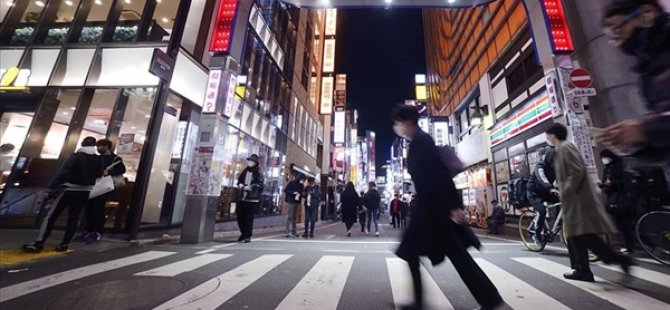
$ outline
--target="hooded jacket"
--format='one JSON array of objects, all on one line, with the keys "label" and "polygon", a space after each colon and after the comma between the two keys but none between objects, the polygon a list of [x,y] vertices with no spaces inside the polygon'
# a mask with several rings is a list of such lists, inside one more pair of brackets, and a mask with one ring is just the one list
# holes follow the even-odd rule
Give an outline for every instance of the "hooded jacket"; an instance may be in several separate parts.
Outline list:
[{"label": "hooded jacket", "polygon": [[62,186],[69,191],[90,191],[95,183],[97,178],[102,176],[103,172],[103,164],[100,156],[96,154],[96,150],[94,146],[80,147],[76,152],[69,157],[54,178],[49,186],[52,190]]}]

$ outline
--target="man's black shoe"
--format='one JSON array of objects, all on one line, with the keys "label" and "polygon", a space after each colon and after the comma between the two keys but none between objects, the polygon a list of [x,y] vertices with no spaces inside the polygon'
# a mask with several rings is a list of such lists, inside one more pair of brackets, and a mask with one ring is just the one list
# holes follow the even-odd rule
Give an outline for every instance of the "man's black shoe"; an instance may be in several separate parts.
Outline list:
[{"label": "man's black shoe", "polygon": [[250,242],[250,238],[246,238],[246,240],[245,238],[243,242],[245,243],[249,243]]},{"label": "man's black shoe", "polygon": [[30,253],[37,253],[42,251],[43,249],[43,243],[39,242],[34,242],[32,243],[26,244],[22,246],[22,250],[25,252]]},{"label": "man's black shoe", "polygon": [[621,268],[626,275],[630,275],[630,267],[635,265],[635,262],[631,257],[627,256],[622,256]]},{"label": "man's black shoe", "polygon": [[583,273],[575,271],[574,272],[564,273],[564,278],[571,280],[581,281],[588,282],[595,282],[594,277],[592,273]]},{"label": "man's black shoe", "polygon": [[64,252],[68,250],[69,244],[60,243],[55,247],[56,251],[60,252]]},{"label": "man's black shoe", "polygon": [[237,241],[240,242],[241,242],[245,239],[243,235],[242,235],[238,237]]}]

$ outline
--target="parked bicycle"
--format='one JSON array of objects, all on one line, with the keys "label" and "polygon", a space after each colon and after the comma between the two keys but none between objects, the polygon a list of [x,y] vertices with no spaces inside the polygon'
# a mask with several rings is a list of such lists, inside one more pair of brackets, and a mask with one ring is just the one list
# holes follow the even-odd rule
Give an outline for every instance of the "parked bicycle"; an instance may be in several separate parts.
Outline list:
[{"label": "parked bicycle", "polygon": [[639,243],[644,251],[648,253],[651,257],[664,264],[670,266],[670,206],[663,206],[658,209],[649,211],[640,216],[635,227],[635,234]]}]

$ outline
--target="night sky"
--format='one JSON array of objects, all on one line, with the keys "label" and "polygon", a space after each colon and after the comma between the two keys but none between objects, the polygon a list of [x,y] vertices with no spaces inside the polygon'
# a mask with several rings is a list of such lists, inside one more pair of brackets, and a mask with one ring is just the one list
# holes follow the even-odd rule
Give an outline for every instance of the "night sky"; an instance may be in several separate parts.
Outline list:
[{"label": "night sky", "polygon": [[347,73],[347,109],[358,109],[359,121],[359,135],[363,136],[366,130],[375,131],[377,139],[376,152],[377,175],[385,174],[380,168],[390,157],[390,147],[395,135],[392,130],[390,115],[391,108],[396,104],[414,98],[414,75],[426,71],[421,9],[358,9],[356,10],[338,10],[338,20],[336,50],[336,73]]}]

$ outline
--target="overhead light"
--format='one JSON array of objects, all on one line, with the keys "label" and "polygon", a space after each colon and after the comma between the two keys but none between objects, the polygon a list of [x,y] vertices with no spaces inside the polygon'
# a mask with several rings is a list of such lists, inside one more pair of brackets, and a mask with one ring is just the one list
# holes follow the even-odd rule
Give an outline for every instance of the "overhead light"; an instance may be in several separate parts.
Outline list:
[{"label": "overhead light", "polygon": [[385,0],[386,5],[387,4],[391,4],[392,2],[392,0]]},{"label": "overhead light", "polygon": [[39,7],[44,7],[45,5],[46,4],[42,1],[35,1],[35,4]]},{"label": "overhead light", "polygon": [[73,6],[73,2],[69,0],[66,0],[65,3],[67,6]]},{"label": "overhead light", "polygon": [[156,0],[157,3],[161,3],[163,1],[161,0]]},{"label": "overhead light", "polygon": [[145,118],[150,118],[150,115],[145,115]]},{"label": "overhead light", "polygon": [[448,0],[448,3],[452,3],[456,2],[456,0]]},{"label": "overhead light", "polygon": [[10,0],[6,0],[8,1],[5,1],[6,5],[12,7],[14,6],[14,1]]},{"label": "overhead light", "polygon": [[66,111],[61,113],[64,115],[69,115],[70,113]]},{"label": "overhead light", "polygon": [[137,129],[136,126],[132,126],[131,129],[133,130]]},{"label": "overhead light", "polygon": [[131,4],[132,1],[130,0],[125,0],[125,3],[130,4]]},{"label": "overhead light", "polygon": [[98,5],[102,5],[103,4],[101,0],[95,0],[95,3]]},{"label": "overhead light", "polygon": [[169,21],[169,19],[165,17],[163,17],[162,20],[164,23],[168,23]]}]

